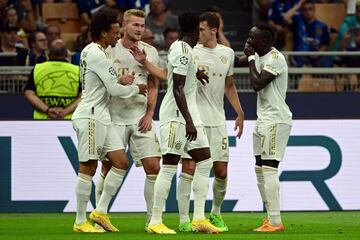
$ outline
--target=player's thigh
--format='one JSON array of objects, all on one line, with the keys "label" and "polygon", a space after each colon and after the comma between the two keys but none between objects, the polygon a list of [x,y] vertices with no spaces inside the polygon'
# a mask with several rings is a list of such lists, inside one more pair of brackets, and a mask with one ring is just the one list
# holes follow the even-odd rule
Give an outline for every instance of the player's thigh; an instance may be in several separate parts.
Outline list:
[{"label": "player's thigh", "polygon": [[264,126],[258,126],[258,131],[260,136],[261,144],[261,150],[260,154],[256,153],[255,155],[261,155],[261,160],[273,160],[282,161],[284,156],[285,150],[290,136],[291,126],[287,124],[277,123],[272,124]]},{"label": "player's thigh", "polygon": [[226,127],[225,123],[224,125],[215,127],[206,127],[206,132],[209,142],[210,149],[211,153],[211,157],[214,162],[220,161],[218,162],[228,162],[229,160],[229,155],[228,136]]},{"label": "player's thigh", "polygon": [[156,132],[156,128],[154,124],[152,124],[152,129],[144,133],[140,132],[138,125],[131,125],[132,129],[132,133],[129,138],[129,149],[132,157],[137,167],[142,166],[142,160],[148,161],[150,162],[143,166],[145,167],[149,166],[147,165],[152,163],[157,164],[157,159],[161,158],[160,144]]},{"label": "player's thigh", "polygon": [[106,138],[107,132],[107,126],[98,121],[94,119],[74,119],[73,122],[73,127],[76,131],[78,142],[78,158],[80,162],[86,162],[90,160],[99,160],[101,157]]},{"label": "player's thigh", "polygon": [[[114,167],[123,169],[127,169],[128,164],[128,160],[126,156],[125,149],[122,139],[119,135],[117,131],[117,127],[113,124],[108,126],[108,130],[107,132],[103,150],[102,154],[108,158],[111,162]],[[104,158],[103,156],[102,159]]]},{"label": "player's thigh", "polygon": [[167,154],[177,155],[182,156],[184,153],[184,148],[187,141],[185,135],[186,137],[186,132],[185,125],[179,122],[170,121],[172,122],[167,122],[162,124],[160,127],[160,143],[161,153],[163,156]]},{"label": "player's thigh", "polygon": [[197,136],[196,140],[192,141],[186,141],[185,147],[185,151],[189,154],[194,161],[197,162],[210,158],[211,156],[208,139],[206,135],[206,132],[205,127],[201,126],[196,126],[197,132]]}]

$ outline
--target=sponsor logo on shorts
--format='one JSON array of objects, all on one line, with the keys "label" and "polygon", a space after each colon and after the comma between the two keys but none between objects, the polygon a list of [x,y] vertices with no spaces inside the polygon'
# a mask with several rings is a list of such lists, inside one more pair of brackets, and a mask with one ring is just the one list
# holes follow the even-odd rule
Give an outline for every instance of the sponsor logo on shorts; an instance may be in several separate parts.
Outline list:
[{"label": "sponsor logo on shorts", "polygon": [[182,142],[180,141],[176,141],[175,144],[175,149],[178,150],[181,148],[182,144]]},{"label": "sponsor logo on shorts", "polygon": [[102,146],[98,146],[96,147],[97,155],[101,155],[103,149]]}]

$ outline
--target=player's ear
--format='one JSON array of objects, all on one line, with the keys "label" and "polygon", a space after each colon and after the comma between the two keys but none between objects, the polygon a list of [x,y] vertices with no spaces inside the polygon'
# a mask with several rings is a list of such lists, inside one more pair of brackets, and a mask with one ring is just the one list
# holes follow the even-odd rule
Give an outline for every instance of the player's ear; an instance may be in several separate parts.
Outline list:
[{"label": "player's ear", "polygon": [[102,31],[101,36],[105,38],[107,36],[107,32],[106,31]]}]

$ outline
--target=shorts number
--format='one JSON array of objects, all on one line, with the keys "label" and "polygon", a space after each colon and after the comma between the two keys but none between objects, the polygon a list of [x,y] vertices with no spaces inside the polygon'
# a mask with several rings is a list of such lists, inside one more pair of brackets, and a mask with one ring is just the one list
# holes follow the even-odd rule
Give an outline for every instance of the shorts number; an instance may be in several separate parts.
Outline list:
[{"label": "shorts number", "polygon": [[223,138],[222,139],[222,150],[227,150],[227,138],[225,137]]}]

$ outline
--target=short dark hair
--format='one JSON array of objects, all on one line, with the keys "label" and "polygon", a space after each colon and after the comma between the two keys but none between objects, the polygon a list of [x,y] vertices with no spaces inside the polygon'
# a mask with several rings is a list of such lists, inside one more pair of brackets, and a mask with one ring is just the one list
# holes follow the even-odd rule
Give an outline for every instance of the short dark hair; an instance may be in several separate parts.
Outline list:
[{"label": "short dark hair", "polygon": [[264,23],[255,25],[255,27],[259,29],[264,35],[265,36],[267,37],[270,42],[273,42],[275,37],[275,33],[273,29],[270,25],[266,24],[262,24]]},{"label": "short dark hair", "polygon": [[95,41],[99,40],[103,31],[107,32],[109,31],[112,24],[114,24],[118,23],[117,17],[118,13],[116,10],[108,7],[103,7],[94,14],[90,25],[90,30],[92,39]]},{"label": "short dark hair", "polygon": [[44,33],[40,31],[34,31],[36,32],[31,32],[28,37],[28,42],[31,47],[32,42],[33,43],[36,43],[36,35],[40,33]]},{"label": "short dark hair", "polygon": [[219,29],[220,23],[219,17],[213,12],[203,12],[205,13],[201,13],[199,18],[200,20],[200,22],[205,21],[206,21],[208,25],[210,28],[214,28]]},{"label": "short dark hair", "polygon": [[180,31],[182,34],[187,33],[192,33],[199,29],[199,14],[194,12],[184,12],[180,14],[178,18],[178,22],[180,29]]},{"label": "short dark hair", "polygon": [[205,11],[206,12],[213,12],[217,13],[221,15],[223,15],[223,12],[221,8],[215,5],[213,5],[211,6],[206,8]]},{"label": "short dark hair", "polygon": [[165,38],[167,34],[171,32],[179,32],[177,28],[169,27],[165,29],[163,33],[163,35]]}]

